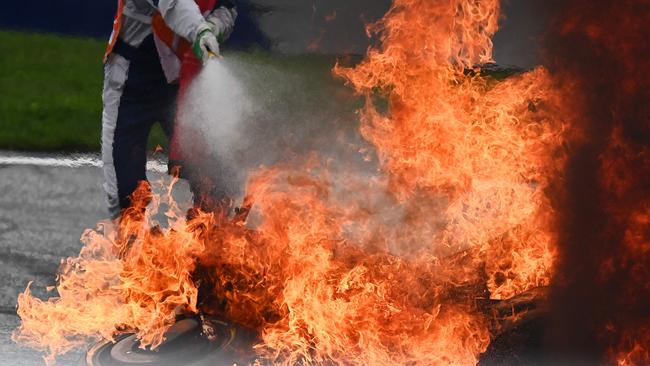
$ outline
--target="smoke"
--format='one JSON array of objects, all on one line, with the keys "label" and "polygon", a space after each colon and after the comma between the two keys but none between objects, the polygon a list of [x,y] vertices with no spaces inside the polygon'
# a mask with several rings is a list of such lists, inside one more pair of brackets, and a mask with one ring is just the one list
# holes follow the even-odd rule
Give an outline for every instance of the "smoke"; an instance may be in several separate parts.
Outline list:
[{"label": "smoke", "polygon": [[232,150],[241,138],[240,128],[246,115],[249,115],[252,109],[252,101],[241,82],[230,72],[226,61],[215,60],[208,62],[202,71],[194,81],[187,98],[185,107],[182,111],[181,121],[191,121],[192,128],[208,134],[205,138],[206,142],[215,141],[209,147],[224,159],[229,160],[233,158]]},{"label": "smoke", "polygon": [[191,169],[201,169],[200,174],[205,174],[214,178],[220,188],[225,188],[229,195],[233,195],[237,193],[235,189],[237,182],[241,179],[234,168],[236,166],[235,157],[236,147],[242,142],[242,131],[241,127],[246,116],[251,114],[252,102],[241,82],[230,72],[227,64],[219,60],[208,61],[208,63],[194,81],[181,105],[179,113],[179,124],[177,128],[178,138],[183,151],[182,155],[187,159]]},{"label": "smoke", "polygon": [[[249,54],[234,52],[222,59],[209,62],[192,84],[181,109],[178,130],[183,155],[190,157],[192,169],[198,169],[213,180],[239,203],[243,198],[248,180],[257,172],[275,168],[296,169],[313,169],[309,174],[319,175],[326,170],[332,194],[329,198],[329,203],[336,206],[364,207],[365,215],[356,215],[345,228],[345,236],[353,242],[366,242],[370,233],[383,232],[385,248],[394,254],[407,255],[425,242],[415,233],[410,233],[403,225],[409,216],[423,216],[421,212],[431,208],[421,202],[417,207],[400,206],[388,190],[386,176],[379,170],[374,148],[361,136],[357,111],[364,102],[330,72],[336,59],[322,56],[281,56],[260,52]],[[407,236],[412,238],[413,246],[403,246]]]},{"label": "smoke", "polygon": [[555,203],[559,240],[559,249],[553,298],[552,327],[549,338],[555,352],[564,362],[589,363],[617,362],[621,364],[645,364],[649,362],[650,324],[650,287],[650,236],[649,232],[650,192],[650,117],[648,82],[650,67],[643,55],[650,54],[647,27],[650,22],[650,13],[646,0],[604,1],[573,0],[551,4],[553,23],[546,37],[546,63],[564,96],[564,104],[571,130],[569,149],[570,158],[563,176],[557,180]]},{"label": "smoke", "polygon": [[210,61],[193,82],[181,107],[177,131],[183,156],[188,156],[193,169],[200,169],[202,174],[209,176],[227,189],[229,195],[237,200],[245,194],[243,190],[250,172],[282,162],[296,167],[317,153],[321,161],[340,162],[349,168],[353,165],[367,171],[375,167],[362,152],[367,145],[358,134],[358,122],[355,111],[359,104],[358,100],[340,81],[333,78],[330,71],[336,60],[325,56],[281,56],[259,51],[247,52],[230,52],[222,59]]}]

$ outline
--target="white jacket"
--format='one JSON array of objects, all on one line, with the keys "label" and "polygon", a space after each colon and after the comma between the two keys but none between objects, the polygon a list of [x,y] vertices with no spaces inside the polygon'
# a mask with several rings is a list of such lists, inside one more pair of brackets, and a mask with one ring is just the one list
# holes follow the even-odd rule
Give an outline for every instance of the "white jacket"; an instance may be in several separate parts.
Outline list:
[{"label": "white jacket", "polygon": [[[124,5],[122,13],[122,25],[118,36],[121,40],[134,47],[139,47],[146,37],[152,34],[151,19],[156,10],[160,12],[167,25],[178,35],[186,39],[190,42],[194,41],[198,27],[204,19],[204,15],[200,11],[198,6],[194,0],[124,0]],[[177,81],[180,68],[180,62],[172,50],[168,48],[165,44],[154,36],[164,72],[169,82]]]},{"label": "white jacket", "polygon": [[151,18],[156,9],[160,12],[168,26],[177,34],[187,39],[188,41],[193,42],[196,36],[195,32],[204,18],[194,0],[125,0],[123,12],[122,29],[120,33],[120,37],[129,44],[136,47],[151,33]]}]

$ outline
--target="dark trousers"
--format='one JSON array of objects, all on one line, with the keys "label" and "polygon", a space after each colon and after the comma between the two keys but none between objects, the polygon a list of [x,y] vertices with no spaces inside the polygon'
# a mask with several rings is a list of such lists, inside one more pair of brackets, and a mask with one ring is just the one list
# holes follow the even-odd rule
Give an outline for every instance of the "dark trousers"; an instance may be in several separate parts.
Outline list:
[{"label": "dark trousers", "polygon": [[[122,42],[118,42],[113,51],[129,61],[128,68],[119,103],[112,141],[112,160],[117,189],[117,197],[112,198],[119,203],[119,207],[110,207],[111,212],[115,217],[123,209],[131,204],[130,197],[140,182],[146,180],[146,150],[148,138],[153,125],[158,122],[169,139],[173,133],[178,87],[168,83],[163,72],[153,38],[151,35],[136,49]],[[111,199],[109,191],[109,207]]]}]

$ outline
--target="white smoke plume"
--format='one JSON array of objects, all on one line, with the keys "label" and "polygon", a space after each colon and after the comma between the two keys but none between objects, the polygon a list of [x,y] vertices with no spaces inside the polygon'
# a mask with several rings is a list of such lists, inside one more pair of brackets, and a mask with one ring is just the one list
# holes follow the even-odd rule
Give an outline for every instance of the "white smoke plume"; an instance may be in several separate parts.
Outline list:
[{"label": "white smoke plume", "polygon": [[227,54],[223,59],[211,60],[193,82],[181,106],[177,131],[183,153],[195,159],[203,174],[207,174],[224,186],[232,197],[240,199],[248,172],[262,165],[267,166],[277,163],[303,159],[308,153],[317,152],[321,158],[332,157],[347,164],[353,161],[367,165],[361,152],[365,144],[358,134],[358,124],[354,112],[356,99],[340,80],[335,80],[330,71],[335,59],[320,57],[273,56],[260,52]]},{"label": "white smoke plume", "polygon": [[307,159],[316,158],[319,166],[327,170],[332,190],[330,198],[333,204],[344,202],[351,207],[363,207],[363,215],[354,210],[340,214],[351,215],[350,224],[344,228],[346,236],[352,242],[366,242],[366,236],[380,234],[384,239],[384,249],[398,255],[407,255],[424,244],[418,235],[424,232],[430,237],[435,236],[440,228],[434,224],[429,228],[423,226],[417,234],[411,234],[400,229],[404,220],[432,219],[421,212],[441,202],[419,202],[418,207],[407,207],[397,203],[387,189],[386,175],[379,170],[374,148],[360,136],[358,118],[355,112],[361,106],[361,102],[342,81],[335,79],[330,71],[336,60],[319,56],[309,57],[281,56],[256,53],[235,53],[210,62],[193,83],[182,106],[179,128],[183,151],[202,156],[199,169],[223,186],[236,203],[241,201],[249,173],[263,166],[280,165],[305,168]]}]

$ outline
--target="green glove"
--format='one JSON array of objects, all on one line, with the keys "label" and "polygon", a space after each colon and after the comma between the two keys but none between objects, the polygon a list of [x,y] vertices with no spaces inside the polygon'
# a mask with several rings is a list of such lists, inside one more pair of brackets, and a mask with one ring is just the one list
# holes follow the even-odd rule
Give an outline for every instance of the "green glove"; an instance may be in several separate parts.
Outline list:
[{"label": "green glove", "polygon": [[220,53],[219,48],[219,43],[216,36],[213,32],[210,24],[206,22],[203,22],[198,29],[196,38],[193,45],[193,51],[199,60],[201,60],[204,65],[209,58],[219,56]]}]

